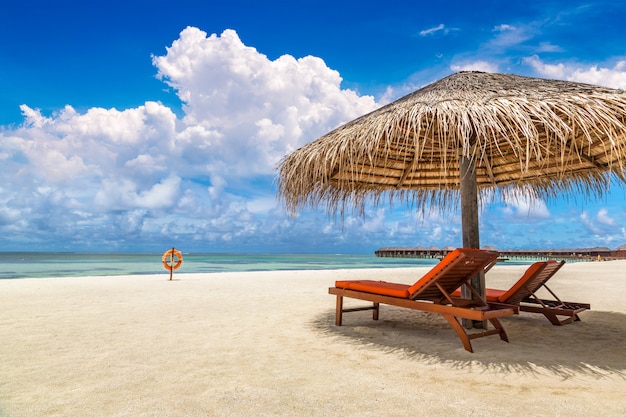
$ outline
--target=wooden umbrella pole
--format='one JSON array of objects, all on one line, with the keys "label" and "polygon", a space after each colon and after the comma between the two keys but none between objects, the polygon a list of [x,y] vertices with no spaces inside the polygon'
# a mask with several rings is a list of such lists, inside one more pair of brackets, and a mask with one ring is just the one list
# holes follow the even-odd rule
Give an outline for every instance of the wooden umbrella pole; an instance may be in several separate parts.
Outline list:
[{"label": "wooden umbrella pole", "polygon": [[[463,248],[480,248],[479,227],[478,202],[478,194],[476,174],[476,164],[474,159],[463,155],[460,162],[460,184],[461,204]],[[484,299],[485,294],[485,277],[483,271],[471,279],[470,283]],[[487,328],[487,321],[474,321],[467,319],[463,319],[463,324],[467,329],[471,327],[485,329]],[[462,292],[462,297],[470,299],[474,296],[467,287],[463,285]]]}]

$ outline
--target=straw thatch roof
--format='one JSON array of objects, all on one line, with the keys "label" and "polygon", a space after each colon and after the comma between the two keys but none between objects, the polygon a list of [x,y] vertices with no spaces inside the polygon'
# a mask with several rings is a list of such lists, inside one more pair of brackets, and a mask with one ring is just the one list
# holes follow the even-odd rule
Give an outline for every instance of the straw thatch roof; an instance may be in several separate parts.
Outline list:
[{"label": "straw thatch roof", "polygon": [[504,200],[516,196],[540,198],[551,197],[563,192],[576,191],[586,196],[597,196],[605,192],[613,177],[625,182],[626,152],[626,92],[584,84],[500,74],[461,72],[440,80],[336,129],[285,157],[279,165],[279,194],[292,213],[302,207],[323,205],[330,212],[343,211],[347,207],[363,208],[366,202],[378,204],[382,198],[397,199],[418,205],[431,204],[446,206],[458,198],[461,155],[476,159],[477,188],[486,196],[485,190],[495,189]]}]

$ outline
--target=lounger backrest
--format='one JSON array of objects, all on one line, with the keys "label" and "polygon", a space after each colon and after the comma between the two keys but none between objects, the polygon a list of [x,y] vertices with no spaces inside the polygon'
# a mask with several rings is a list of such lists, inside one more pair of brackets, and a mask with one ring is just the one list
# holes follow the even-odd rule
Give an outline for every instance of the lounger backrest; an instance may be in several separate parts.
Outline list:
[{"label": "lounger backrest", "polygon": [[448,253],[437,265],[413,285],[409,289],[409,298],[414,299],[425,299],[434,300],[443,298],[444,296],[435,283],[441,286],[447,293],[451,293],[473,277],[491,263],[497,259],[499,253],[495,252],[468,248],[458,248],[453,251]]},{"label": "lounger backrest", "polygon": [[547,261],[537,262],[531,265],[520,279],[507,291],[498,297],[498,301],[510,304],[516,304],[529,296],[543,285],[564,265],[565,261],[558,262],[553,260]]}]

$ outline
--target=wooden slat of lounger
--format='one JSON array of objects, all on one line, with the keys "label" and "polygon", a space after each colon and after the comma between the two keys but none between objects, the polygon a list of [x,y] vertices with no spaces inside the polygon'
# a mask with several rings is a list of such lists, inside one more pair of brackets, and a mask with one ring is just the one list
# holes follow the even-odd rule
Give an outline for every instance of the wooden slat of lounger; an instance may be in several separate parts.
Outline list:
[{"label": "wooden slat of lounger", "polygon": [[556,274],[561,267],[565,264],[565,261],[558,262],[554,261],[545,261],[533,276],[526,281],[515,293],[510,295],[506,299],[501,299],[500,301],[512,304],[518,304],[524,299],[528,298],[542,286],[546,284],[549,279]]},{"label": "wooden slat of lounger", "polygon": [[[560,309],[566,311],[575,311],[580,312],[591,309],[590,304],[586,303],[573,302],[569,302],[563,301],[564,302],[559,302],[555,300],[550,300],[540,299],[547,306],[556,309]],[[529,298],[522,300],[523,303],[527,303],[540,304],[536,299]]]},{"label": "wooden slat of lounger", "polygon": [[[520,310],[526,312],[543,314],[553,325],[559,326],[568,324],[574,321],[580,321],[578,314],[586,310],[590,309],[590,304],[574,302],[569,302],[561,300],[547,285],[547,281],[551,279],[565,263],[565,261],[558,262],[554,261],[547,261],[541,269],[513,294],[509,296],[505,302],[510,303],[514,303],[520,306]],[[553,300],[547,299],[540,299],[535,292],[542,288],[546,290],[555,298]],[[557,316],[564,316],[568,318],[561,319]]]},{"label": "wooden slat of lounger", "polygon": [[[342,316],[344,312],[357,311],[370,308],[359,308],[343,309],[343,297],[365,300],[374,303],[374,320],[378,319],[378,305],[382,303],[395,306],[439,314],[448,321],[461,340],[466,350],[472,352],[471,339],[493,335],[499,335],[500,339],[508,342],[508,337],[498,318],[517,314],[517,308],[488,305],[479,295],[478,300],[452,299],[449,294],[462,285],[467,283],[487,265],[497,259],[497,253],[472,249],[457,249],[449,254],[436,266],[408,289],[409,298],[392,293],[383,294],[379,289],[381,283],[366,285],[362,288],[352,289],[333,287],[329,288],[329,293],[337,296],[336,315],[336,324],[340,326],[342,322]],[[490,321],[494,326],[496,330],[485,330],[469,335],[460,323],[459,318],[477,321]]]},{"label": "wooden slat of lounger", "polygon": [[[569,302],[560,302],[553,300],[546,300],[532,299],[533,298],[524,300],[520,303],[520,311],[543,314],[553,325],[559,326],[571,323],[574,321],[580,321],[578,314],[590,309],[590,304]],[[563,316],[568,317],[565,319],[560,319],[559,316]]]},{"label": "wooden slat of lounger", "polygon": [[449,261],[447,265],[436,274],[433,274],[428,281],[423,282],[420,280],[421,287],[411,294],[411,299],[429,299],[433,300],[442,299],[443,295],[440,289],[436,286],[431,284],[436,281],[447,293],[451,293],[478,273],[487,265],[497,258],[497,253],[485,251],[472,251],[469,255],[463,252],[459,252],[458,256],[454,259]]},{"label": "wooden slat of lounger", "polygon": [[[474,352],[470,340],[497,334],[501,340],[508,342],[508,337],[498,318],[515,314],[516,309],[494,305],[486,305],[479,308],[467,308],[438,304],[420,300],[414,300],[364,292],[350,290],[334,287],[330,287],[329,292],[337,297],[336,314],[336,325],[342,326],[342,316],[344,312],[362,310],[358,308],[343,309],[343,298],[348,297],[373,302],[374,320],[378,320],[379,306],[382,303],[417,310],[425,311],[439,314],[449,323],[460,339],[465,349],[470,352]],[[460,322],[458,318],[467,318],[473,320],[487,320],[496,328],[492,330],[484,330],[476,333],[468,334]]]},{"label": "wooden slat of lounger", "polygon": [[511,316],[515,314],[515,309],[510,307],[501,307],[494,309],[490,309],[486,307],[481,309],[477,308],[469,308],[457,307],[449,305],[437,304],[426,301],[418,300],[412,300],[386,296],[331,287],[329,290],[329,294],[379,303],[397,306],[411,309],[436,313],[445,313],[450,314],[456,317],[482,321],[500,317]]}]

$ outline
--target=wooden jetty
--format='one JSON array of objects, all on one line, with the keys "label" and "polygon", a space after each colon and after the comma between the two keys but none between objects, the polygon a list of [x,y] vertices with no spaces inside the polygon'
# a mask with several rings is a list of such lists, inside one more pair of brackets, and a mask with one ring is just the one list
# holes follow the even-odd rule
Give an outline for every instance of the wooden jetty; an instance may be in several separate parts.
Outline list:
[{"label": "wooden jetty", "polygon": [[[529,249],[499,250],[494,247],[483,247],[483,249],[498,251],[502,258],[521,260],[539,260],[556,259],[588,261],[620,259],[626,259],[626,245],[621,245],[618,249],[612,250],[606,247],[582,248],[550,249]],[[379,257],[422,258],[440,258],[456,248],[451,246],[440,248],[434,246],[428,247],[419,246],[417,247],[391,247],[381,248],[375,251],[375,255]]]}]

